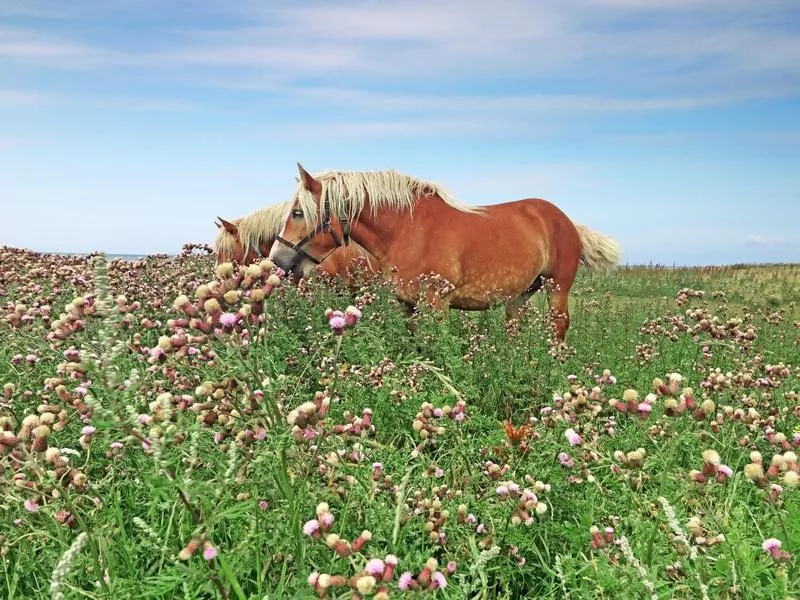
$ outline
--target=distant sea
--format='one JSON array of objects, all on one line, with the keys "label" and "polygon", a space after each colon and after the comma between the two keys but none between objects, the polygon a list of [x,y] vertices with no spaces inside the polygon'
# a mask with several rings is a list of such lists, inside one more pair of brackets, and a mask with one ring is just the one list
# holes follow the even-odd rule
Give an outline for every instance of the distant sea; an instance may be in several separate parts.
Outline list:
[{"label": "distant sea", "polygon": [[[128,261],[133,261],[141,259],[150,255],[146,254],[125,254],[105,253],[106,258],[110,260],[118,258]],[[88,253],[63,253],[64,255],[71,256],[88,256]],[[166,254],[171,257],[177,255],[173,254]]]},{"label": "distant sea", "polygon": [[134,254],[106,254],[107,259],[111,260],[112,259],[118,258],[131,261],[137,260],[143,258],[148,255]]}]

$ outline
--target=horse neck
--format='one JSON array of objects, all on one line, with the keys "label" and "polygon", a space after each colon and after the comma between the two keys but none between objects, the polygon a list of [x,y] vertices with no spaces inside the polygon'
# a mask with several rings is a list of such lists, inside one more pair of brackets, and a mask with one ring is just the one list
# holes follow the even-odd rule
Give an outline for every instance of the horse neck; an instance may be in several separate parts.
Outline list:
[{"label": "horse neck", "polygon": [[414,221],[411,220],[411,213],[406,211],[395,211],[384,208],[373,214],[368,200],[352,227],[351,238],[369,255],[382,264],[392,264],[397,246],[409,240],[418,229],[419,223],[427,223],[426,214],[437,208],[436,203],[445,204],[438,198],[431,198],[418,203],[414,208]]}]

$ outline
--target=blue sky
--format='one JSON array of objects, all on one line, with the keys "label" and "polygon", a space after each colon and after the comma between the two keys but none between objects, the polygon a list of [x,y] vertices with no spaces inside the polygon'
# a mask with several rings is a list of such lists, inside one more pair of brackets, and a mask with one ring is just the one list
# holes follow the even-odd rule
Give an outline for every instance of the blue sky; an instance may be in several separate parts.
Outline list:
[{"label": "blue sky", "polygon": [[390,168],[443,183],[468,204],[489,204],[526,197],[543,197],[555,203],[577,222],[615,236],[624,246],[623,263],[718,264],[735,262],[800,261],[800,6],[796,0],[496,0],[415,0],[239,1],[71,0],[1,0],[0,17],[0,243],[42,251],[177,252],[186,241],[211,242],[216,215],[232,218],[287,198],[293,191],[297,160],[310,170]]}]

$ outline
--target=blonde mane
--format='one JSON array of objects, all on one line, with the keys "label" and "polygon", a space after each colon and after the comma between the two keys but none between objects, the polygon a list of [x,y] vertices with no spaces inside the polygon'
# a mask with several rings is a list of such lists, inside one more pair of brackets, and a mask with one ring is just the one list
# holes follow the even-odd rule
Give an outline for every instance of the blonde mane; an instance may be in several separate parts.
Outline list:
[{"label": "blonde mane", "polygon": [[[238,229],[238,240],[244,248],[257,248],[261,243],[274,239],[281,231],[287,217],[287,213],[293,202],[285,201],[281,203],[260,209],[244,217],[237,218],[231,221]],[[236,242],[236,237],[227,232],[225,228],[221,228],[214,241],[213,246],[216,253],[225,252],[232,253]]]},{"label": "blonde mane", "polygon": [[[483,207],[469,206],[456,199],[449,191],[439,184],[422,180],[390,170],[380,171],[351,171],[335,170],[312,175],[323,186],[323,198],[328,198],[333,219],[338,215],[345,216],[351,221],[356,221],[361,213],[368,198],[372,213],[382,208],[411,213],[418,202],[430,197],[438,196],[449,206],[461,212],[478,213],[484,211]],[[311,193],[299,182],[293,200],[297,199],[307,223],[315,223],[319,220],[316,201]]]}]

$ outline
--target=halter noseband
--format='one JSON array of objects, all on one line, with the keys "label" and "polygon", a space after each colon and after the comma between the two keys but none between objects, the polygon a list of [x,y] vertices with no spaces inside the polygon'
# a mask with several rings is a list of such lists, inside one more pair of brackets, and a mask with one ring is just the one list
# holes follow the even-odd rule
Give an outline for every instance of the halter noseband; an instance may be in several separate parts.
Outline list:
[{"label": "halter noseband", "polygon": [[[277,235],[276,240],[292,249],[298,255],[316,264],[320,264],[339,247],[349,245],[350,239],[350,224],[346,217],[340,216],[339,220],[341,224],[343,232],[343,242],[331,226],[330,204],[326,193],[325,195],[324,202],[324,209],[322,222],[311,232],[295,244]],[[309,254],[303,247],[308,242],[321,232],[328,233],[336,246],[321,258],[317,258]]]}]

